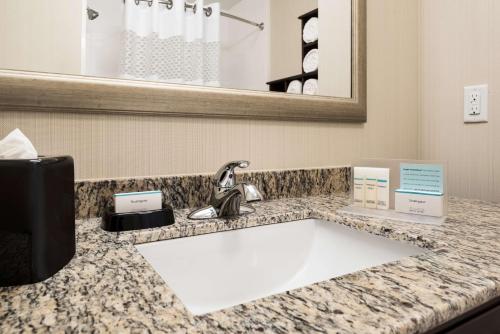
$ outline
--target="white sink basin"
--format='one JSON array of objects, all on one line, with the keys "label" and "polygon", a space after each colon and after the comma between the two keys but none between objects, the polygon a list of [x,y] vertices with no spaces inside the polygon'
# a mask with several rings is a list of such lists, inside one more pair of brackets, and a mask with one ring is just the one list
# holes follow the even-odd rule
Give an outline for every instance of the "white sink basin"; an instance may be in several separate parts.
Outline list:
[{"label": "white sink basin", "polygon": [[425,249],[355,230],[330,222],[310,219],[306,220],[258,227],[139,245],[135,246],[182,301],[188,310],[195,315],[199,315],[219,310],[322,281],[425,252]]}]

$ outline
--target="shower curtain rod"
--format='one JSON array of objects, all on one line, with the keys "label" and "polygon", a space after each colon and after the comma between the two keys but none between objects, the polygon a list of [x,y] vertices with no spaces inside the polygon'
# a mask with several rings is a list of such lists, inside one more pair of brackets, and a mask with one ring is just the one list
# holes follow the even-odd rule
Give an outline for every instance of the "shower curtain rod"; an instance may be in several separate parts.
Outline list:
[{"label": "shower curtain rod", "polygon": [[264,24],[263,22],[259,23],[248,20],[232,14],[221,11],[220,15],[231,19],[232,19],[258,27],[260,30],[264,30]]},{"label": "shower curtain rod", "polygon": [[[259,23],[228,13],[221,11],[221,16],[222,16],[242,22],[248,24],[258,27],[260,30],[264,30],[264,22]],[[173,0],[159,0],[158,3],[166,5],[167,9],[171,9],[173,6]],[[133,0],[137,6],[141,2],[147,2],[149,6],[152,6],[154,0]],[[212,14],[212,8],[208,6],[209,7],[203,8],[206,15],[209,16]],[[185,8],[192,8],[196,12],[196,4],[185,3]]]}]

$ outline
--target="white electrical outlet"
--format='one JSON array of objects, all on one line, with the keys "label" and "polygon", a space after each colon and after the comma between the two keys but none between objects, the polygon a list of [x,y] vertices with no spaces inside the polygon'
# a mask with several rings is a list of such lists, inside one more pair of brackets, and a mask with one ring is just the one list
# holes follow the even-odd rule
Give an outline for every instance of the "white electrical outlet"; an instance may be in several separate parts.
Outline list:
[{"label": "white electrical outlet", "polygon": [[469,123],[488,122],[488,85],[480,85],[478,86],[470,86],[464,87],[464,122]]}]

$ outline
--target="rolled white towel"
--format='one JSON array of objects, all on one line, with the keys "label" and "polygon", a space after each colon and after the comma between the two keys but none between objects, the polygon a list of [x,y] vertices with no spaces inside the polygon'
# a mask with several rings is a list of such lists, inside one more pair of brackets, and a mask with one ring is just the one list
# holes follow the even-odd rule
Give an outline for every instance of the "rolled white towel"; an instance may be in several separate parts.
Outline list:
[{"label": "rolled white towel", "polygon": [[304,26],[303,33],[303,39],[305,43],[310,43],[314,42],[318,40],[319,33],[318,24],[318,19],[317,17],[313,17],[308,20]]},{"label": "rolled white towel", "polygon": [[296,94],[302,94],[302,82],[298,80],[294,80],[290,82],[287,89],[287,93]]},{"label": "rolled white towel", "polygon": [[304,72],[309,73],[318,70],[319,62],[319,53],[318,49],[313,49],[308,52],[304,58],[303,62],[303,66]]},{"label": "rolled white towel", "polygon": [[317,95],[318,93],[318,80],[316,79],[309,79],[307,80],[306,80],[303,86],[303,94],[308,95]]}]

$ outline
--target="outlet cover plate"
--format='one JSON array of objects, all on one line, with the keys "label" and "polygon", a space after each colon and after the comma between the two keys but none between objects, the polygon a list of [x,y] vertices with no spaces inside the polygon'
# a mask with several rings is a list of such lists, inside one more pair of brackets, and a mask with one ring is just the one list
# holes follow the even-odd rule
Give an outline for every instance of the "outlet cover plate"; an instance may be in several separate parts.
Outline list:
[{"label": "outlet cover plate", "polygon": [[481,123],[488,122],[488,85],[479,85],[475,86],[468,86],[464,87],[464,123]]}]

